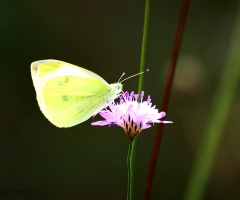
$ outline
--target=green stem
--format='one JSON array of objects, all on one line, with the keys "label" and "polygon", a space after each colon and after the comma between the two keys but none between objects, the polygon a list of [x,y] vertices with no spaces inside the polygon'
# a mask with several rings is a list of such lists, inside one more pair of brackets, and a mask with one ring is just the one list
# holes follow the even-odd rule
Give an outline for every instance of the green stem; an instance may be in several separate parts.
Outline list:
[{"label": "green stem", "polygon": [[[132,138],[130,138],[130,141],[128,155],[127,161],[128,165],[128,189],[127,198],[128,200],[132,200],[133,182],[133,178],[134,162],[136,146],[136,137]],[[140,73],[144,71],[145,60],[146,48],[147,36],[147,32],[149,16],[149,4],[150,0],[146,0],[145,13],[144,21],[143,36],[141,54],[140,69]],[[139,80],[138,93],[140,94],[142,90],[143,86],[143,74],[140,74]]]},{"label": "green stem", "polygon": [[[149,14],[149,6],[150,0],[146,0],[145,11],[144,23],[143,34],[142,46],[141,55],[140,68],[140,72],[143,72],[144,71],[145,63],[146,51],[147,35],[148,28]],[[140,74],[139,79],[138,94],[140,94],[142,90],[143,86],[143,74]]]},{"label": "green stem", "polygon": [[234,95],[236,91],[240,76],[240,58],[239,54],[240,50],[240,4],[239,2],[238,11],[238,15],[237,15],[229,50],[225,66],[223,70],[221,79],[213,99],[213,104],[207,121],[207,125],[204,133],[202,141],[199,148],[190,178],[185,198],[185,200],[201,200],[204,194],[204,190],[208,180],[211,169],[218,147],[224,128]]},{"label": "green stem", "polygon": [[128,185],[127,200],[132,200],[133,186],[133,177],[134,165],[135,151],[135,147],[136,141],[135,137],[131,139],[130,140],[128,154],[127,160],[128,170]]}]

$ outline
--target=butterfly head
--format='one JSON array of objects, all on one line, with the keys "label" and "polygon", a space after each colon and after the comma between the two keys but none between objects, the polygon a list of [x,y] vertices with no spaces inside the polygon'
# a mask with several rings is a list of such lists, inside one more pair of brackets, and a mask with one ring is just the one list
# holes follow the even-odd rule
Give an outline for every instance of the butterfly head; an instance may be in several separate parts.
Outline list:
[{"label": "butterfly head", "polygon": [[117,94],[121,92],[123,87],[124,86],[120,83],[111,84],[113,85],[113,90],[116,91]]},{"label": "butterfly head", "polygon": [[119,93],[123,92],[122,91],[123,85],[120,83],[114,83],[116,84],[111,84],[110,86],[112,90],[112,92],[111,92],[114,99],[118,97],[119,97]]}]

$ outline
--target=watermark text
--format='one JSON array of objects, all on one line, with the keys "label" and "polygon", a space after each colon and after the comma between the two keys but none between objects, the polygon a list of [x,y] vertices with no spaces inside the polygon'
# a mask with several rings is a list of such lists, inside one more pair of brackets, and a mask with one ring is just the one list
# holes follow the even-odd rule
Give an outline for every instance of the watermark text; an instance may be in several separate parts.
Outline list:
[{"label": "watermark text", "polygon": [[35,189],[0,189],[0,197],[3,196],[33,196],[35,195],[37,190]]}]

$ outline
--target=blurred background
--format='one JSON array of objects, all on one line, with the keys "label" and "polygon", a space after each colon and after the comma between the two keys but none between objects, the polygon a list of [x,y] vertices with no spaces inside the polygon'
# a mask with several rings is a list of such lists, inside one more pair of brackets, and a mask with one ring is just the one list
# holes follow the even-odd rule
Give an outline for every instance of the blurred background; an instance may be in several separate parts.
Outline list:
[{"label": "blurred background", "polygon": [[[78,199],[121,200],[126,199],[127,179],[127,167],[126,162],[129,139],[119,127],[94,127],[89,124],[102,118],[98,116],[74,127],[65,129],[56,128],[44,117],[38,106],[30,72],[30,62],[43,59],[59,59],[86,68],[100,75],[109,83],[117,82],[122,73],[126,73],[125,77],[139,72],[145,1],[129,0],[76,1],[52,0],[0,0],[0,67],[1,71],[0,88],[1,93],[0,110],[0,199],[59,199]],[[235,17],[237,1],[193,0],[190,7],[170,102],[166,119],[175,122],[165,126],[164,133],[152,190],[152,199],[174,200],[183,198],[192,163],[203,132],[214,92],[224,65]],[[152,0],[150,4],[150,14],[146,61],[146,67],[151,71],[144,75],[144,90],[146,95],[150,94],[153,104],[160,108],[165,78],[180,9],[181,1]],[[239,132],[240,110],[240,89],[233,101],[227,124],[218,151],[204,199],[209,200],[240,200],[240,136]],[[134,199],[143,199],[153,142],[157,126],[143,131],[138,138],[135,166]],[[124,91],[138,91],[138,77],[124,82]],[[25,191],[25,194],[19,194],[13,190]],[[12,194],[8,195],[9,190]]]}]

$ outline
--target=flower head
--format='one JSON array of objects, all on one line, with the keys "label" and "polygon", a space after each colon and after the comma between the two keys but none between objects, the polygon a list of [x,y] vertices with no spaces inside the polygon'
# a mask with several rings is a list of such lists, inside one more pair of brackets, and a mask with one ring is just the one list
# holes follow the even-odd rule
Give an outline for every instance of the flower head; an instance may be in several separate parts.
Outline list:
[{"label": "flower head", "polygon": [[119,105],[118,103],[111,102],[109,105],[110,110],[102,110],[98,113],[106,120],[104,121],[99,121],[91,123],[93,125],[100,125],[98,126],[110,125],[119,126],[123,128],[124,132],[132,138],[136,136],[144,129],[150,128],[152,126],[148,123],[173,123],[170,121],[161,121],[160,119],[164,117],[167,113],[163,112],[158,113],[158,109],[155,109],[155,106],[152,106],[150,95],[148,96],[147,101],[143,101],[144,92],[142,92],[140,96],[141,102],[137,102],[139,95],[132,92],[130,94],[126,92],[121,96]]}]

